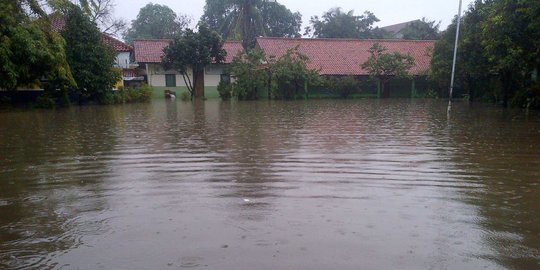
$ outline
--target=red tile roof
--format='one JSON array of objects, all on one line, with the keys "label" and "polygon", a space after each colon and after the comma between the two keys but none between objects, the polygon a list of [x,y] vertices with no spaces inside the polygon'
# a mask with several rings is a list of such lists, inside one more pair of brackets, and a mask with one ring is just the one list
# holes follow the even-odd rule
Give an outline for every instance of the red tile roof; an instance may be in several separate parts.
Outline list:
[{"label": "red tile roof", "polygon": [[319,71],[321,75],[369,75],[361,66],[362,64],[367,61],[370,55],[368,51],[374,43],[378,43],[385,47],[391,52],[397,51],[403,53],[408,53],[414,57],[416,65],[410,71],[411,74],[416,75],[422,74],[430,68],[431,57],[428,49],[434,45],[434,41],[387,40],[365,40],[343,39],[307,39],[275,38],[258,38],[257,43],[260,48],[264,50],[267,56],[281,57],[290,49],[299,46],[299,52],[309,57],[310,61],[308,67]]},{"label": "red tile roof", "polygon": [[[173,41],[169,39],[150,39],[148,40],[134,40],[135,57],[135,61],[141,63],[160,63],[163,55],[163,49],[169,45]],[[231,63],[233,59],[237,54],[243,50],[242,45],[240,41],[225,41],[223,47],[227,53],[226,60],[225,58],[224,63]]]},{"label": "red tile roof", "polygon": [[102,33],[102,41],[106,44],[110,46],[115,49],[116,52],[130,52],[134,49],[132,47],[121,41],[115,38],[108,35],[109,34]]},{"label": "red tile roof", "polygon": [[163,49],[169,45],[173,41],[169,39],[150,39],[148,40],[134,40],[133,44],[134,48],[135,61],[139,63],[160,63],[163,55]]},{"label": "red tile roof", "polygon": [[243,52],[244,51],[241,41],[225,41],[223,48],[228,53],[224,62],[226,63],[230,63],[233,61],[234,57]]}]

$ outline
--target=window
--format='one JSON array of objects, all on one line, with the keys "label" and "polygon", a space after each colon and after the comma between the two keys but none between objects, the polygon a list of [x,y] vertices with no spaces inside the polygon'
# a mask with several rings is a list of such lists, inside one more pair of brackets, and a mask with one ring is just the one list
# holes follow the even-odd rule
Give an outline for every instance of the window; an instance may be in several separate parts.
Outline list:
[{"label": "window", "polygon": [[230,84],[231,80],[231,78],[230,74],[221,74],[220,77],[220,81],[224,83],[225,84]]},{"label": "window", "polygon": [[165,78],[166,87],[176,87],[176,75],[174,74],[167,74],[166,73]]},{"label": "window", "polygon": [[219,74],[223,73],[224,67],[223,65],[219,65],[213,64],[206,67],[205,68],[206,74],[211,75],[221,75]]}]

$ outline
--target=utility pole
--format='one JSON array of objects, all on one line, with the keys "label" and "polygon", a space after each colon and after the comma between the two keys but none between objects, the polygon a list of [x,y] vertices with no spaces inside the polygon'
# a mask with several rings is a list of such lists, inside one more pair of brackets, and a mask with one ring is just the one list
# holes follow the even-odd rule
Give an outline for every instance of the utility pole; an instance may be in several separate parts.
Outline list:
[{"label": "utility pole", "polygon": [[462,5],[462,0],[459,0],[459,7],[457,25],[456,35],[454,51],[453,60],[450,89],[449,92],[449,101],[448,110],[450,111],[453,94],[454,83],[457,57],[458,45],[460,30],[461,19]]}]

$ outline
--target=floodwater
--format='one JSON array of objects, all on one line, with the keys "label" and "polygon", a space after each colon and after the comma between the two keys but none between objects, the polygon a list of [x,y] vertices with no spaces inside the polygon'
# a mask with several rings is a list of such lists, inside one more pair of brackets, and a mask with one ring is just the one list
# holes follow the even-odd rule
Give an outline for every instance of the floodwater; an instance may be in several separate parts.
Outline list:
[{"label": "floodwater", "polygon": [[540,269],[540,113],[456,103],[448,117],[445,102],[417,100],[318,101],[222,103],[214,100],[195,104],[179,102],[156,101],[150,104],[78,107],[53,111],[0,112],[0,269],[342,269]]}]

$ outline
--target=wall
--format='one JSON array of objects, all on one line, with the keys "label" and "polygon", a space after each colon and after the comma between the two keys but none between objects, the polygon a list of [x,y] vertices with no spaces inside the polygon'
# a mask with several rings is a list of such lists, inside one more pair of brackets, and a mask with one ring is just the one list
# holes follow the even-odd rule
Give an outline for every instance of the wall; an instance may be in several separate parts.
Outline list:
[{"label": "wall", "polygon": [[117,54],[117,56],[115,62],[116,67],[125,68],[129,68],[130,60],[130,53],[128,52],[121,52]]},{"label": "wall", "polygon": [[[177,72],[164,70],[161,64],[153,63],[148,65],[148,71],[149,83],[155,90],[154,97],[159,98],[164,97],[164,90],[168,90],[175,91],[179,95],[183,92],[187,92],[187,88],[182,75]],[[205,84],[205,98],[213,99],[214,98],[219,98],[217,87],[221,79],[221,75],[224,71],[224,65],[214,65],[208,68],[204,71],[205,76],[204,80]],[[165,74],[176,74],[176,87],[166,87]],[[192,81],[192,70],[188,69],[188,75]]]}]

